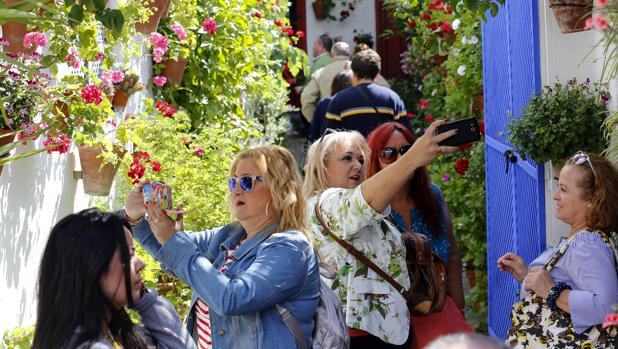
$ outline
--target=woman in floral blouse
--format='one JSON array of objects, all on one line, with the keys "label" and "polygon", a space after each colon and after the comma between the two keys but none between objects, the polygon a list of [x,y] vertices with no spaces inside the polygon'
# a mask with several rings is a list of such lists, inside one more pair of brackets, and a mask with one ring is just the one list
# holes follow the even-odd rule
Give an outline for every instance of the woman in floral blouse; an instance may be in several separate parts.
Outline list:
[{"label": "woman in floral blouse", "polygon": [[352,245],[406,288],[411,287],[405,261],[405,249],[399,230],[386,219],[390,213],[390,203],[396,194],[405,184],[416,169],[429,163],[441,154],[456,151],[457,147],[439,146],[439,142],[453,135],[455,130],[435,136],[435,130],[443,121],[436,121],[428,129],[426,134],[418,139],[410,150],[397,161],[366,181],[364,162],[370,156],[366,141],[357,131],[327,133],[309,148],[305,170],[305,191],[308,197],[308,208],[311,212],[311,228],[323,262],[336,268],[337,273],[333,280],[328,280],[331,286],[340,295],[351,337],[351,348],[409,348],[410,317],[405,300],[398,291],[365,265],[347,252],[337,243],[324,235],[323,230],[314,213],[314,207],[318,201],[321,214],[333,233]]}]

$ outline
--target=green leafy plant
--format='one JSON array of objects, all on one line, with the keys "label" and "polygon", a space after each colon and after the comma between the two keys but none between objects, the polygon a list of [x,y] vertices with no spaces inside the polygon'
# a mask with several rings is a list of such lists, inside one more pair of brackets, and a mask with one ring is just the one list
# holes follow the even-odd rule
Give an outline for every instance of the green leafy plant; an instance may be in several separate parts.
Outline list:
[{"label": "green leafy plant", "polygon": [[466,297],[466,317],[471,322],[477,323],[477,331],[487,332],[487,272],[486,219],[484,142],[477,142],[470,148],[461,152],[439,158],[429,166],[432,181],[441,187],[446,202],[451,216],[455,236],[458,240],[461,256],[471,283],[475,283]]},{"label": "green leafy plant", "polygon": [[5,331],[3,338],[1,343],[3,348],[10,349],[26,349],[31,348],[34,334],[34,326],[27,326],[25,327],[20,327]]},{"label": "green leafy plant", "polygon": [[523,109],[521,117],[512,119],[507,126],[508,130],[507,138],[514,148],[524,159],[528,156],[538,163],[550,160],[559,163],[577,151],[582,150],[595,153],[601,152],[605,147],[606,143],[603,136],[603,121],[608,116],[607,103],[610,97],[605,87],[598,83],[591,84],[589,80],[579,84],[575,78],[565,84],[557,83],[551,86],[545,86],[539,95],[533,94],[528,105]]},{"label": "green leafy plant", "polygon": [[444,110],[449,118],[459,119],[473,116],[480,117],[481,111],[478,99],[483,92],[482,67],[481,24],[475,13],[468,10],[454,12],[453,28],[457,34],[457,39],[450,48],[449,58],[441,65],[447,71],[444,80],[445,91],[444,102]]}]

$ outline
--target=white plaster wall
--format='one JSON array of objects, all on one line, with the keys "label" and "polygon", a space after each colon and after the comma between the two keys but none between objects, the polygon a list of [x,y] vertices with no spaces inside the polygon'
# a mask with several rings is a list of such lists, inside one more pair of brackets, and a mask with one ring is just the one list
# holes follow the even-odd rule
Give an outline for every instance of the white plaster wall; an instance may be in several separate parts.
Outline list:
[{"label": "white plaster wall", "polygon": [[[595,29],[576,33],[562,34],[549,6],[547,0],[539,1],[539,23],[541,78],[543,85],[566,81],[574,77],[583,82],[589,77],[592,82],[600,80],[602,69],[602,51],[598,49],[593,50],[594,45],[601,39],[602,34]],[[558,176],[553,171],[551,166],[548,162],[545,167],[546,229],[547,233],[546,240],[548,246],[557,244],[560,238],[568,232],[568,225],[555,218],[555,204],[552,199],[556,186],[556,182],[553,178]],[[618,84],[616,80],[610,82],[610,91],[613,97],[610,106],[613,110],[617,110],[618,90]]]},{"label": "white plaster wall", "polygon": [[[350,16],[342,22],[338,20],[333,21],[327,20],[316,20],[313,10],[311,0],[306,0],[306,26],[307,50],[311,61],[314,57],[311,49],[314,40],[322,34],[326,32],[333,38],[339,36],[350,45],[350,50],[353,51],[354,45],[353,37],[355,36],[354,30],[363,33],[370,33],[374,40],[374,46],[377,41],[376,32],[375,4],[374,0],[359,0],[355,7],[355,11],[350,11]],[[338,1],[337,6],[331,10],[331,14],[339,18],[339,13],[346,8],[341,7]]]},{"label": "white plaster wall", "polygon": [[[73,171],[81,170],[77,149],[73,145],[71,151],[65,154],[51,154],[43,153],[5,165],[0,180],[0,335],[7,329],[34,324],[36,316],[36,283],[40,260],[51,228],[60,219],[68,214],[93,206],[95,200],[101,200],[101,197],[92,197],[84,193],[82,181],[74,179]],[[145,98],[151,97],[152,93],[146,89],[131,96],[129,103],[124,110],[116,110],[116,120],[120,122],[127,114],[135,112]],[[152,73],[152,61],[148,54],[132,62],[132,67],[141,77],[141,82],[148,83]],[[43,148],[43,140],[40,139],[23,147],[18,147],[17,153]],[[115,194],[113,190],[107,201],[113,202]],[[148,49],[143,42],[141,51],[146,53]],[[138,43],[143,41],[139,36],[135,38]]]}]

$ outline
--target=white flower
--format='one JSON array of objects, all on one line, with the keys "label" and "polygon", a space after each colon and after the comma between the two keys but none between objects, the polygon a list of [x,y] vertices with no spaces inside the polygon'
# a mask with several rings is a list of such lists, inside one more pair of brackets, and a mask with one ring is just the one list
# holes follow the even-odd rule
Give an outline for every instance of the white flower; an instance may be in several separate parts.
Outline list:
[{"label": "white flower", "polygon": [[455,19],[452,23],[452,28],[453,30],[457,30],[459,27],[461,23],[462,22],[458,19]]},{"label": "white flower", "polygon": [[479,42],[478,38],[474,35],[470,37],[469,43],[473,45],[475,45]]},{"label": "white flower", "polygon": [[433,89],[431,93],[431,95],[432,97],[437,95],[437,89]]},{"label": "white flower", "polygon": [[451,54],[454,56],[459,56],[461,51],[461,49],[457,48],[452,48],[451,50]]},{"label": "white flower", "polygon": [[418,91],[422,91],[423,87],[422,83],[421,85],[418,86]]},{"label": "white flower", "polygon": [[466,44],[468,43],[468,40],[466,36],[463,36],[461,40],[461,43],[465,45]]},{"label": "white flower", "polygon": [[466,74],[466,66],[464,65],[460,65],[457,69],[457,74],[461,76],[465,76]]}]

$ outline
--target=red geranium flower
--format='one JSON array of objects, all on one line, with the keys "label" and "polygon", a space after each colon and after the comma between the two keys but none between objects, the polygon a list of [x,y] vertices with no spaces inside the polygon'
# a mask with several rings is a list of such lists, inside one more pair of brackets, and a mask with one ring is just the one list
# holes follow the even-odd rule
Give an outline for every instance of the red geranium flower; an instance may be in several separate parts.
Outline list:
[{"label": "red geranium flower", "polygon": [[431,20],[432,18],[432,16],[428,13],[423,13],[421,17],[421,19],[425,20],[426,21]]},{"label": "red geranium flower", "polygon": [[274,23],[275,25],[280,27],[283,24],[281,20],[277,19],[274,21]]},{"label": "red geranium flower", "polygon": [[444,21],[442,25],[442,31],[446,33],[452,31],[453,29],[450,23],[447,22],[449,21]]},{"label": "red geranium flower", "polygon": [[466,159],[460,159],[456,160],[454,168],[456,172],[462,176],[464,176],[467,171],[469,167],[469,161]]},{"label": "red geranium flower", "polygon": [[258,19],[262,18],[262,15],[260,11],[259,10],[255,10],[254,14],[253,12],[253,17],[258,18]]},{"label": "red geranium flower", "polygon": [[427,99],[421,99],[421,101],[417,104],[417,108],[422,109],[427,108],[429,105],[429,103]]},{"label": "red geranium flower", "polygon": [[409,28],[414,28],[416,26],[416,22],[409,19],[408,19],[406,23]]},{"label": "red geranium flower", "polygon": [[165,117],[172,117],[173,115],[176,111],[172,106],[172,105],[166,102],[157,101],[155,108]]}]

